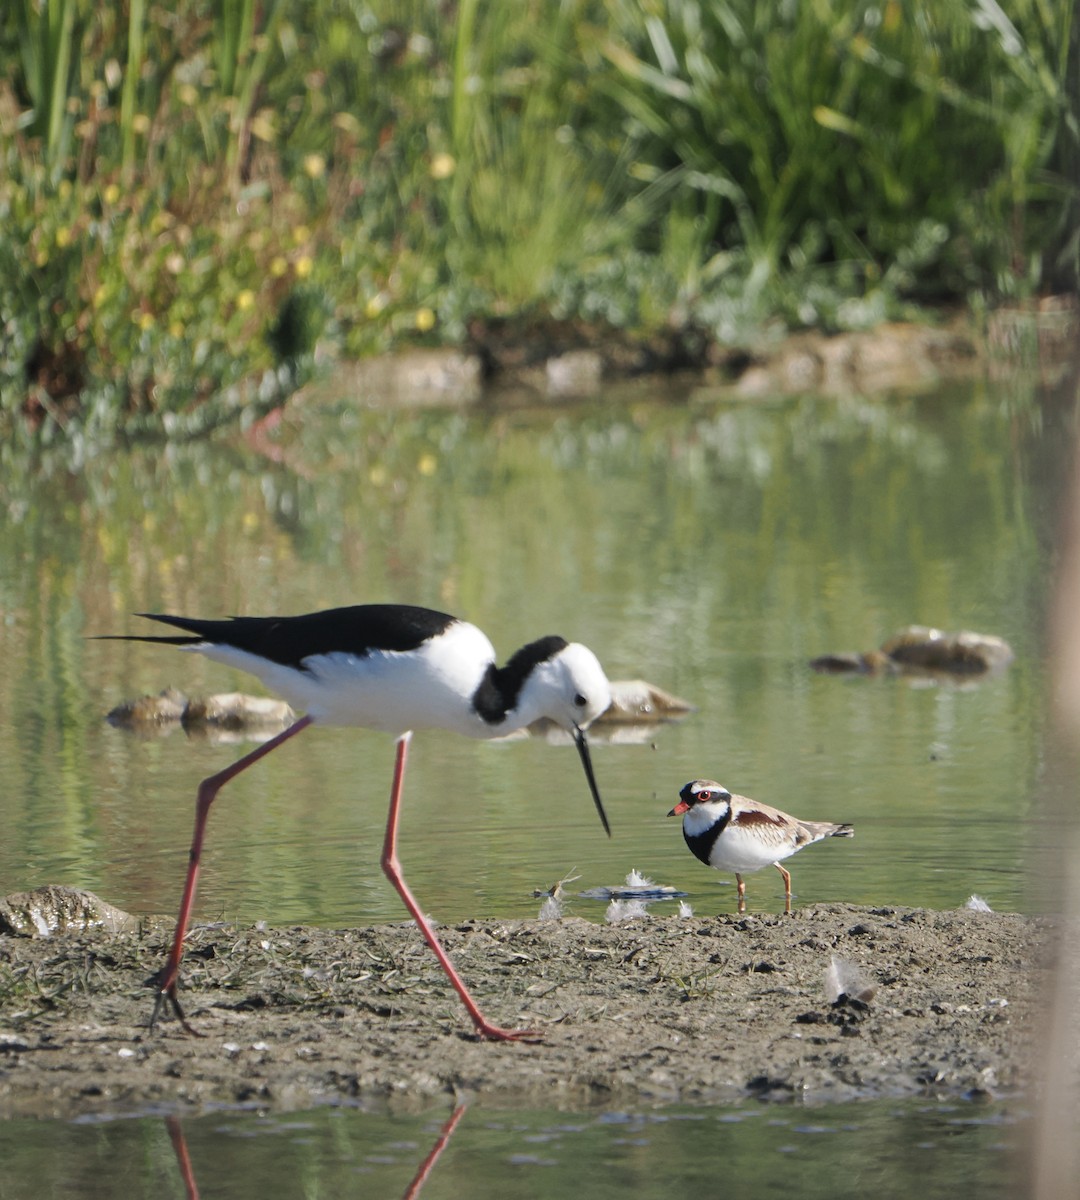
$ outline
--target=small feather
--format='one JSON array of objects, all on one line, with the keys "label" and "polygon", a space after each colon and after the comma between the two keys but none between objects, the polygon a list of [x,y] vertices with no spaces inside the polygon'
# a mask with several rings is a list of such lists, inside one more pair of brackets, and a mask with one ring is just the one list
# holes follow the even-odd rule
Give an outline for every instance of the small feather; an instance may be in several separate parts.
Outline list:
[{"label": "small feather", "polygon": [[835,1004],[843,997],[868,1002],[876,995],[877,985],[871,981],[859,967],[847,960],[833,956],[825,973],[825,992],[829,1004]]},{"label": "small feather", "polygon": [[617,923],[637,919],[648,918],[647,906],[642,900],[611,900],[605,912],[605,922],[610,923]]}]

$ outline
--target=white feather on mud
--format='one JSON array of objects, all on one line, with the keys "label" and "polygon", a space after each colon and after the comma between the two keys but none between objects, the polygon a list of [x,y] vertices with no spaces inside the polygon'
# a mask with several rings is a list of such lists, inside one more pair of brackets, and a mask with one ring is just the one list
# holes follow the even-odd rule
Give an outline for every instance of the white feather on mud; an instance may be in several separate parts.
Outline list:
[{"label": "white feather on mud", "polygon": [[833,956],[825,973],[825,992],[829,1004],[837,1004],[843,997],[867,1003],[872,1000],[877,990],[877,984],[870,979],[861,968],[847,960]]}]

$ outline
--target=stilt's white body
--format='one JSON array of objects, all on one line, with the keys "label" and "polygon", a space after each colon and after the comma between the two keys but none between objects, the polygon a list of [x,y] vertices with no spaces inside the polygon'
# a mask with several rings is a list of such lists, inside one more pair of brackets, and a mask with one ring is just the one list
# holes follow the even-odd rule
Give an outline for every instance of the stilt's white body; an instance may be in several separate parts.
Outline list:
[{"label": "stilt's white body", "polygon": [[[545,716],[565,726],[587,727],[611,702],[610,686],[596,656],[584,646],[572,642],[550,660],[536,665],[522,688],[517,703],[500,722],[488,723],[473,706],[473,698],[496,655],[488,637],[472,624],[459,620],[437,635],[408,651],[370,650],[363,656],[340,652],[307,656],[298,670],[226,644],[200,642],[184,648],[251,673],[287,701],[294,710],[306,712],[320,725],[364,727],[393,734],[436,727],[477,739],[501,737]],[[587,698],[583,705],[574,704],[575,695]]]}]

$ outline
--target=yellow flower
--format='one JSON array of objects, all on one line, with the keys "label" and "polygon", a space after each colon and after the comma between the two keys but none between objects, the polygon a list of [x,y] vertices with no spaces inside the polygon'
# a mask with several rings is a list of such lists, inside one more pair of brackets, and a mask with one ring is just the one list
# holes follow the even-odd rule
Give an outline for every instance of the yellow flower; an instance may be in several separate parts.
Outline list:
[{"label": "yellow flower", "polygon": [[134,132],[144,136],[149,131],[151,122],[149,117],[146,114],[140,113],[134,115],[131,122],[131,126]]},{"label": "yellow flower", "polygon": [[276,136],[274,113],[271,109],[263,108],[253,118],[250,125],[251,131],[256,137],[265,142],[272,142]]},{"label": "yellow flower", "polygon": [[436,316],[432,309],[425,305],[417,310],[414,319],[415,327],[421,332],[426,332],[431,330],[436,323]]},{"label": "yellow flower", "polygon": [[292,234],[293,241],[295,245],[299,245],[307,241],[311,236],[309,227],[302,224],[295,227]]},{"label": "yellow flower", "polygon": [[326,159],[320,154],[312,153],[305,156],[303,160],[303,168],[305,172],[310,178],[315,179],[321,178],[326,173]]},{"label": "yellow flower", "polygon": [[64,226],[57,229],[55,236],[55,242],[58,247],[62,248],[68,246],[72,240],[72,230],[68,227]]},{"label": "yellow flower", "polygon": [[313,268],[313,261],[310,256],[302,255],[295,261],[294,270],[297,278],[303,279],[308,277],[311,273]]},{"label": "yellow flower", "polygon": [[172,337],[178,339],[183,335],[185,328],[184,323],[178,320],[173,320],[169,326],[169,332]]},{"label": "yellow flower", "polygon": [[95,308],[100,307],[108,297],[108,288],[104,283],[98,286],[93,295],[92,303]]},{"label": "yellow flower", "polygon": [[434,155],[430,161],[429,171],[432,178],[438,180],[449,178],[454,172],[456,168],[456,162],[453,156],[448,153],[442,152]]},{"label": "yellow flower", "polygon": [[146,331],[150,330],[155,324],[154,316],[148,312],[140,312],[135,314],[135,322],[141,330]]},{"label": "yellow flower", "polygon": [[387,303],[387,298],[385,293],[380,292],[368,300],[365,306],[365,315],[370,319],[376,319],[385,308]]},{"label": "yellow flower", "polygon": [[424,476],[430,476],[434,474],[437,468],[437,460],[434,454],[429,452],[421,455],[417,465],[418,473]]},{"label": "yellow flower", "polygon": [[244,289],[238,293],[236,300],[236,308],[241,312],[249,309],[254,305],[255,299],[255,293],[250,289]]},{"label": "yellow flower", "polygon": [[272,277],[279,278],[287,272],[288,266],[288,262],[284,257],[279,255],[273,258],[269,266],[269,270]]},{"label": "yellow flower", "polygon": [[109,205],[113,205],[119,200],[121,193],[120,188],[117,184],[113,183],[107,186],[102,194],[104,202]]}]

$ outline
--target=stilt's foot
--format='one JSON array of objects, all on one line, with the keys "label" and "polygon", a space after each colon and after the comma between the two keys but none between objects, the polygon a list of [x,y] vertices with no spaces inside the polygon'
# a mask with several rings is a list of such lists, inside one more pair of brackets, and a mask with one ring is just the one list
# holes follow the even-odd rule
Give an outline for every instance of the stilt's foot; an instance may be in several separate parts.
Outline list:
[{"label": "stilt's foot", "polygon": [[477,1034],[481,1039],[495,1041],[521,1041],[531,1043],[540,1043],[545,1036],[542,1031],[534,1030],[516,1029],[512,1030],[493,1025],[485,1020],[481,1021],[474,1021]]},{"label": "stilt's foot", "polygon": [[166,1003],[171,1007],[173,1014],[186,1033],[192,1036],[199,1037],[204,1036],[196,1030],[187,1019],[177,996],[177,972],[167,963],[162,970],[147,980],[148,985],[158,989],[148,1026],[149,1031],[152,1032]]}]

